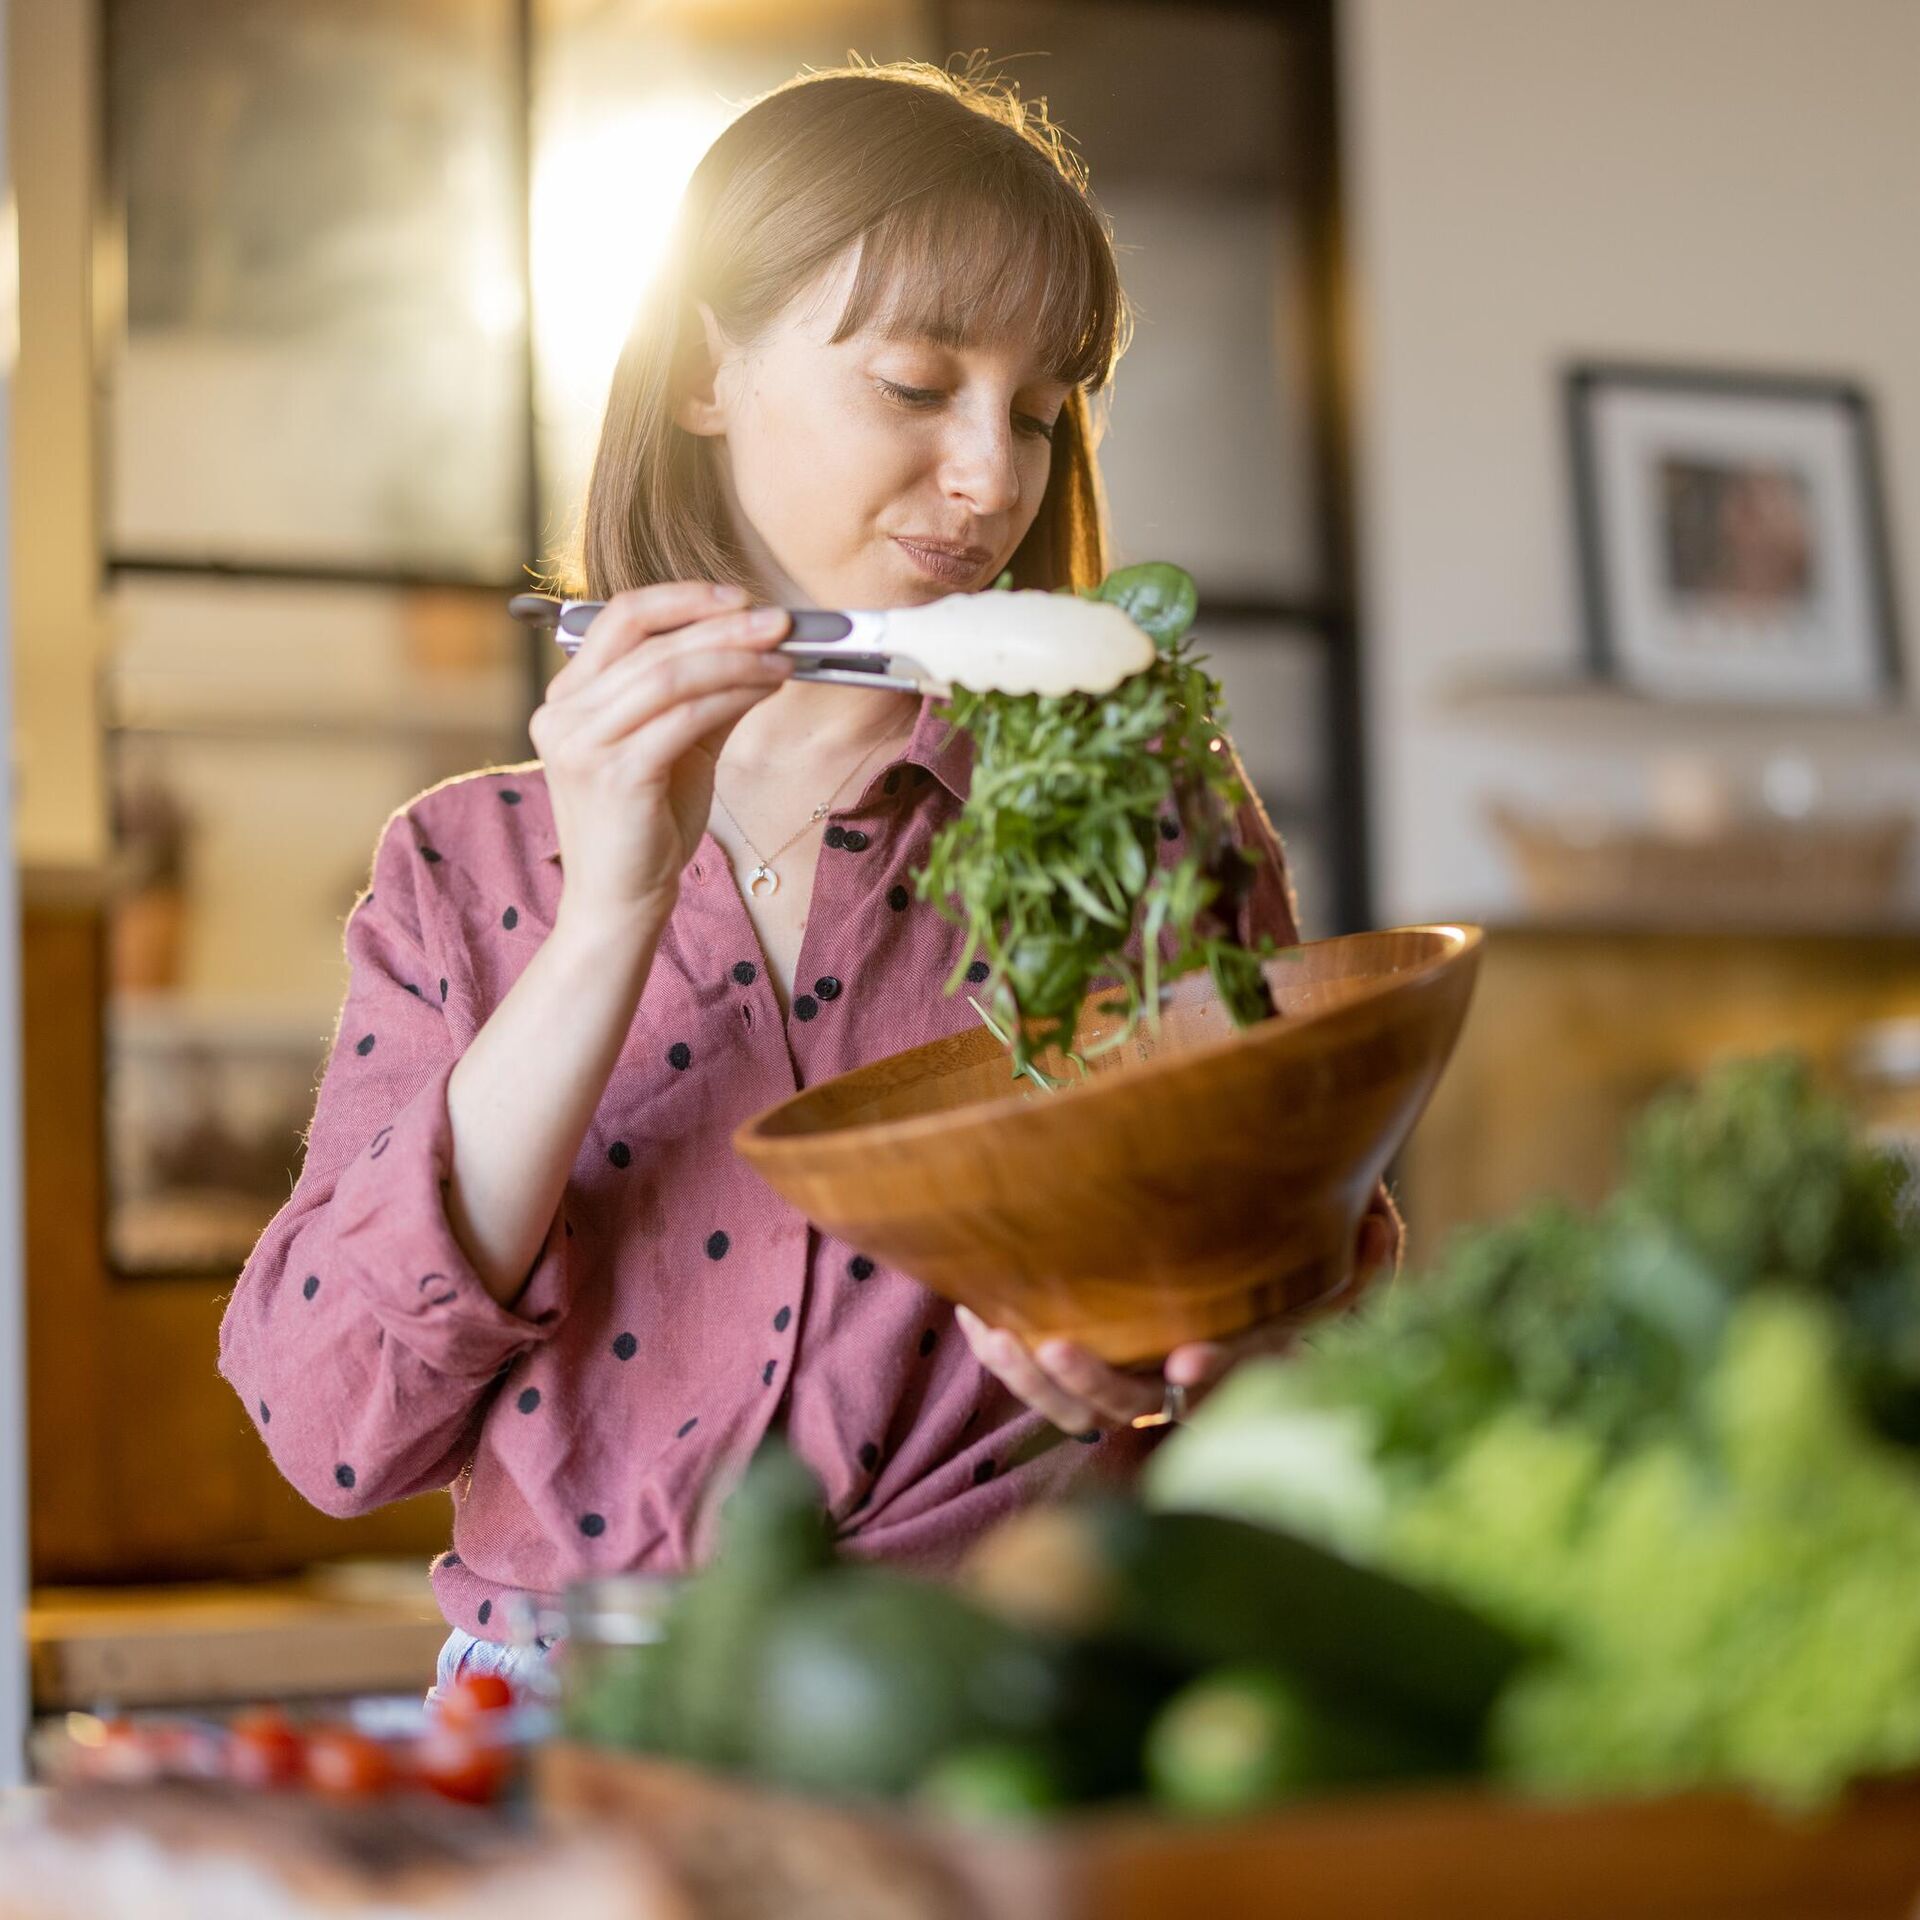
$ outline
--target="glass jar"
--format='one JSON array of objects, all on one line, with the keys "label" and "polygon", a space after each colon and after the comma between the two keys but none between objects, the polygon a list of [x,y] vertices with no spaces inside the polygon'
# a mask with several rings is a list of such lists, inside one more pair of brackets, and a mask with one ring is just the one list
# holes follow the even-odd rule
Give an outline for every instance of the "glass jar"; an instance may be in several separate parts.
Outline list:
[{"label": "glass jar", "polygon": [[667,1611],[681,1583],[677,1577],[628,1574],[578,1582],[568,1588],[564,1598],[564,1645],[557,1650],[561,1723],[568,1735],[598,1744],[643,1748],[652,1744],[658,1730],[658,1677],[668,1653],[664,1645]]}]

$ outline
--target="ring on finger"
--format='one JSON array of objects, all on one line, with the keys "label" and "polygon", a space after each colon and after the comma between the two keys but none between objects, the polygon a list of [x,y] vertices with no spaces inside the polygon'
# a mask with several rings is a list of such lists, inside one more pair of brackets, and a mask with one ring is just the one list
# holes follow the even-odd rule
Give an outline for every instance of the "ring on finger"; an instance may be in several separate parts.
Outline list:
[{"label": "ring on finger", "polygon": [[1167,1425],[1184,1423],[1186,1416],[1187,1389],[1183,1384],[1170,1381],[1166,1383],[1161,1409],[1135,1418],[1129,1423],[1136,1429],[1147,1429]]}]

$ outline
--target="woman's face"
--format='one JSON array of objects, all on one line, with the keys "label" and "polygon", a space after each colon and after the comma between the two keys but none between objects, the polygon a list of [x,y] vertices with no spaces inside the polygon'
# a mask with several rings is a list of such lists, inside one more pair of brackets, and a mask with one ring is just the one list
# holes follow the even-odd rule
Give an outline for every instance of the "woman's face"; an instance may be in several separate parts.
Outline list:
[{"label": "woman's face", "polygon": [[[766,598],[780,604],[862,608],[906,606],[988,586],[1006,566],[1037,515],[1051,467],[1049,434],[1071,389],[1039,373],[1022,347],[957,348],[864,332],[828,345],[858,261],[851,248],[811,291],[794,300],[752,352],[741,351],[720,335],[704,305],[712,377],[684,401],[678,418],[688,430],[720,438],[720,465],[736,528]],[[977,551],[956,559],[914,547],[916,538]]]}]

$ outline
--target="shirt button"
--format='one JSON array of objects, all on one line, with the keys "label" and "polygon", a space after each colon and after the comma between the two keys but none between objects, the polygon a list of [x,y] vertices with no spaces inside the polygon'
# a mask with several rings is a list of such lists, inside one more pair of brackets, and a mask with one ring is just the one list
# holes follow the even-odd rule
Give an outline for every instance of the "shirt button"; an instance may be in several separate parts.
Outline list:
[{"label": "shirt button", "polygon": [[858,853],[865,850],[869,844],[869,837],[864,831],[853,829],[845,831],[843,838],[843,845],[846,850]]},{"label": "shirt button", "polygon": [[821,976],[814,984],[814,995],[821,1001],[830,1002],[838,998],[842,990],[842,982],[834,976]]},{"label": "shirt button", "polygon": [[830,825],[825,831],[823,838],[826,846],[837,849],[847,845],[848,836],[845,830],[838,825]]}]

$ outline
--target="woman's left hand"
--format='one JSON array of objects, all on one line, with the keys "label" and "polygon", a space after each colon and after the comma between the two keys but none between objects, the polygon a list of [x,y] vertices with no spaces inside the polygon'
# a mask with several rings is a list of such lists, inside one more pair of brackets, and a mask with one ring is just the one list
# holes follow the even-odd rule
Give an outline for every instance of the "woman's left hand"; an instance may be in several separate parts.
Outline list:
[{"label": "woman's left hand", "polygon": [[1161,1411],[1168,1384],[1185,1386],[1189,1413],[1244,1358],[1283,1352],[1293,1345],[1310,1318],[1321,1312],[1343,1311],[1361,1296],[1383,1268],[1398,1266],[1403,1234],[1401,1219],[1383,1182],[1359,1227],[1353,1277],[1333,1306],[1282,1315],[1226,1339],[1186,1344],[1167,1354],[1163,1371],[1120,1372],[1072,1341],[1050,1338],[1031,1350],[1010,1330],[991,1328],[961,1305],[955,1315],[978,1361],[1021,1400],[1064,1431],[1074,1433],[1130,1426],[1135,1419]]}]

